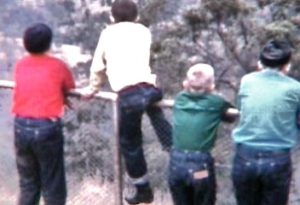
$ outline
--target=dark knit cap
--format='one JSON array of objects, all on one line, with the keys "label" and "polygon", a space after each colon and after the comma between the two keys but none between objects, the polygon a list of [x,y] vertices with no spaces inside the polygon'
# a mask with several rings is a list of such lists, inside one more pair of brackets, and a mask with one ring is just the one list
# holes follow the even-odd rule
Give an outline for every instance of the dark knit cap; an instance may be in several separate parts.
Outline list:
[{"label": "dark knit cap", "polygon": [[292,53],[290,44],[288,42],[284,41],[275,40],[271,40],[264,46],[260,54],[260,60],[262,64],[268,67],[279,67],[286,64],[290,61],[291,57],[291,53]]}]

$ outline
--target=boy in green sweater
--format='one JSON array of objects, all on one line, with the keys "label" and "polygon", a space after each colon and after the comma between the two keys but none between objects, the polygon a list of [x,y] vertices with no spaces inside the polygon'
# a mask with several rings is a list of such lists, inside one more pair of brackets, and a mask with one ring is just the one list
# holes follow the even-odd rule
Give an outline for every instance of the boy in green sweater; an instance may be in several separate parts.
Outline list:
[{"label": "boy in green sweater", "polygon": [[215,141],[218,127],[221,121],[233,122],[238,113],[230,104],[214,91],[215,86],[214,79],[214,70],[209,64],[196,64],[189,69],[186,78],[183,83],[184,90],[179,93],[176,97],[173,109],[173,149],[170,156],[169,179],[169,185],[173,201],[175,205],[211,205],[215,204],[216,196],[216,182],[214,170],[214,160],[210,153]]}]

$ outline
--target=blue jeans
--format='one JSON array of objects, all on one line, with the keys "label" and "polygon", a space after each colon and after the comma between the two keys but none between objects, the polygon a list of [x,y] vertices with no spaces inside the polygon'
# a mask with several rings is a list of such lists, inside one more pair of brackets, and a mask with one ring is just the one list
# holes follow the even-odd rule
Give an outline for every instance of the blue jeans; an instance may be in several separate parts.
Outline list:
[{"label": "blue jeans", "polygon": [[186,151],[172,150],[170,157],[169,174],[168,181],[171,193],[172,198],[175,205],[214,205],[216,200],[216,184],[214,164],[214,160],[210,154],[211,153],[207,153]]},{"label": "blue jeans", "polygon": [[66,186],[63,154],[63,142],[62,125],[59,119],[53,121],[49,119],[40,119],[20,118],[16,117],[14,121],[15,146],[17,170],[19,174],[20,194],[18,201],[18,205],[35,205],[39,204],[40,196],[42,195],[46,205],[64,205],[66,200]]},{"label": "blue jeans", "polygon": [[236,152],[234,159],[234,164],[232,172],[232,177],[235,190],[236,199],[238,205],[286,205],[288,201],[289,190],[292,172],[292,164],[289,150],[275,151],[261,151],[241,145],[237,145]]},{"label": "blue jeans", "polygon": [[124,158],[126,169],[130,177],[137,178],[144,176],[147,172],[147,167],[142,146],[142,137],[141,122],[143,113],[146,112],[149,116],[156,133],[159,138],[163,148],[167,150],[171,145],[171,127],[169,123],[166,119],[161,108],[152,105],[162,99],[162,94],[161,90],[147,83],[141,83],[134,86],[132,86],[123,90],[118,93],[119,97],[119,104],[120,116],[119,129],[121,148],[121,152]]}]

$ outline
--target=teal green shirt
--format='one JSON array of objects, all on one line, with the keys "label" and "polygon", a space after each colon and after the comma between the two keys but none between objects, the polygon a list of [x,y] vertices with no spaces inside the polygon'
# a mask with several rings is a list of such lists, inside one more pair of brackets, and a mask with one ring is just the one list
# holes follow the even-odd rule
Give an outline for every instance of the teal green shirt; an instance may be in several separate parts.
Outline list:
[{"label": "teal green shirt", "polygon": [[249,74],[242,78],[238,98],[238,105],[240,112],[240,120],[238,125],[233,132],[233,138],[235,142],[261,149],[271,150],[284,149],[291,149],[297,142],[298,134],[297,123],[297,119],[300,103],[300,83],[293,79],[275,70],[266,69],[262,71]]},{"label": "teal green shirt", "polygon": [[217,129],[225,112],[231,105],[221,97],[217,95],[213,94],[199,94],[182,91],[177,95],[175,99],[175,103],[173,107],[173,145],[176,149],[194,151],[201,151],[205,152],[211,150],[214,144],[216,137]]}]

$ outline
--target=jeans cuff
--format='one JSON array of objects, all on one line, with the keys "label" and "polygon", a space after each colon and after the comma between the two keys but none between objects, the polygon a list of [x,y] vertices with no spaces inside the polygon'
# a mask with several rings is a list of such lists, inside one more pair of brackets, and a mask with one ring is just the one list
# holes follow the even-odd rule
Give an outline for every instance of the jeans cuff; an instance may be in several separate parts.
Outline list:
[{"label": "jeans cuff", "polygon": [[147,174],[144,175],[144,176],[137,178],[130,178],[133,184],[135,185],[139,185],[149,183],[149,178]]}]

